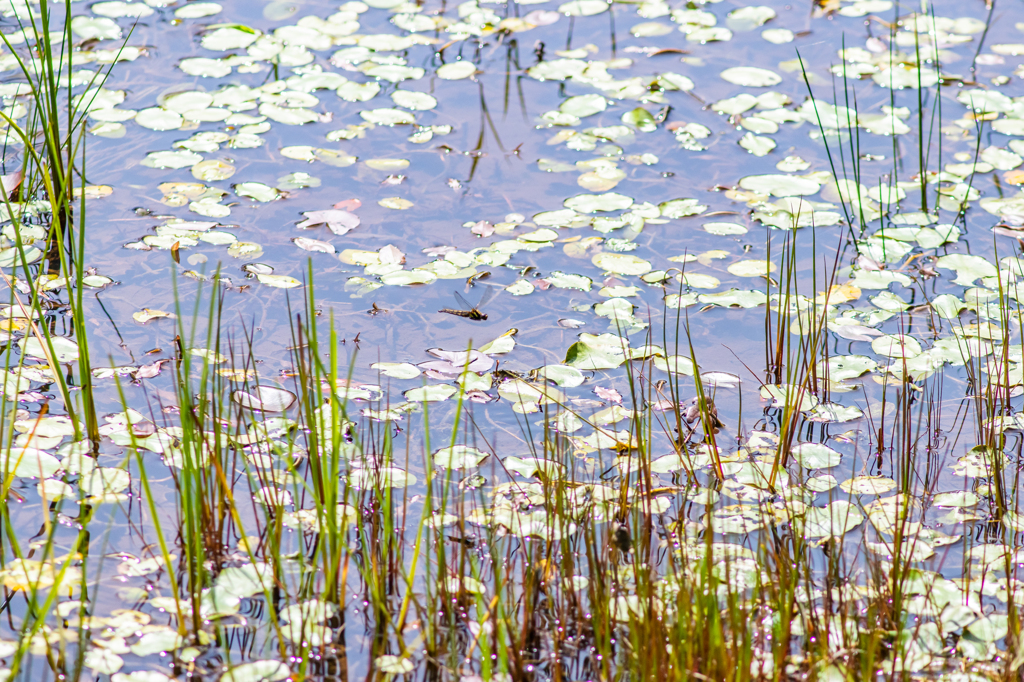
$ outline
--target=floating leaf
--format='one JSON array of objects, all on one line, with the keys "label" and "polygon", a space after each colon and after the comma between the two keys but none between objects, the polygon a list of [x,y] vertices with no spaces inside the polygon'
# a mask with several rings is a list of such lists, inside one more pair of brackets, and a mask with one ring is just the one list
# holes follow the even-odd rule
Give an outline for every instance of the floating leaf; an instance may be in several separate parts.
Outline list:
[{"label": "floating leaf", "polygon": [[397,90],[390,95],[395,104],[404,108],[414,110],[427,110],[434,109],[438,103],[434,97],[426,93],[403,90]]},{"label": "floating leaf", "polygon": [[46,479],[54,475],[61,467],[59,460],[51,455],[35,448],[27,448],[11,447],[7,451],[0,453],[0,471],[20,477]]},{"label": "floating leaf", "polygon": [[284,412],[297,400],[296,395],[287,390],[270,386],[259,386],[249,392],[239,390],[232,393],[232,400],[244,408],[265,412]]},{"label": "floating leaf", "polygon": [[854,504],[841,500],[836,500],[824,508],[811,507],[807,510],[804,521],[804,536],[809,538],[840,536],[855,528],[863,522],[865,517]]},{"label": "floating leaf", "polygon": [[301,281],[293,277],[285,275],[280,275],[257,273],[256,277],[259,282],[268,286],[285,289],[298,287],[302,285]]},{"label": "floating leaf", "polygon": [[192,19],[201,18],[222,12],[222,7],[219,3],[213,2],[189,2],[188,4],[175,10],[175,17],[181,19]]},{"label": "floating leaf", "polygon": [[763,260],[742,260],[728,266],[727,271],[734,275],[742,277],[765,277],[770,273],[775,272],[776,268],[775,264],[771,262]]},{"label": "floating leaf", "polygon": [[628,209],[633,204],[634,200],[627,196],[612,192],[602,194],[582,194],[565,200],[564,205],[568,208],[581,213],[587,214],[597,212],[603,212]]},{"label": "floating leaf", "polygon": [[379,200],[378,204],[383,207],[395,210],[406,210],[413,207],[414,203],[404,198],[396,197],[391,197]]},{"label": "floating leaf", "polygon": [[271,660],[259,660],[235,666],[225,672],[221,678],[221,682],[282,682],[291,676],[290,668],[283,662]]},{"label": "floating leaf", "polygon": [[841,462],[841,454],[837,451],[829,447],[819,443],[801,443],[792,449],[791,454],[794,460],[803,467],[808,469],[829,468],[836,466]]},{"label": "floating leaf", "polygon": [[177,169],[194,166],[202,161],[203,157],[199,154],[185,150],[179,151],[162,151],[149,153],[140,163],[144,166],[152,168],[169,169]]},{"label": "floating leaf", "polygon": [[406,169],[411,163],[405,159],[369,159],[364,162],[370,169],[388,172],[394,172]]},{"label": "floating leaf", "polygon": [[739,140],[738,144],[753,155],[759,157],[766,155],[776,148],[776,142],[772,139],[767,137],[755,135],[749,131]]},{"label": "floating leaf", "polygon": [[45,350],[43,345],[36,336],[22,338],[18,344],[24,354],[33,357],[46,360],[52,345],[52,358],[59,363],[73,362],[79,358],[79,347],[73,340],[63,337],[51,336]]},{"label": "floating leaf", "polygon": [[662,216],[666,218],[676,219],[699,214],[707,210],[708,206],[701,204],[697,199],[681,198],[662,202],[658,207]]},{"label": "floating leaf", "polygon": [[629,254],[602,252],[595,255],[592,259],[594,265],[608,272],[623,275],[642,275],[650,271],[652,267],[651,262]]},{"label": "floating leaf", "polygon": [[443,65],[437,69],[436,73],[438,77],[444,80],[459,80],[468,78],[476,73],[477,69],[475,65],[466,61],[459,61]]},{"label": "floating leaf", "polygon": [[573,0],[559,5],[558,11],[567,16],[580,17],[593,16],[605,12],[610,8],[611,4],[605,0]]},{"label": "floating leaf", "polygon": [[892,479],[885,476],[856,476],[840,483],[840,489],[846,492],[859,495],[880,495],[895,489],[897,483]]},{"label": "floating leaf", "polygon": [[955,253],[939,257],[936,262],[936,267],[955,271],[957,276],[953,283],[963,286],[973,286],[977,279],[996,276],[998,272],[997,267],[984,258],[976,255]]},{"label": "floating leaf", "polygon": [[403,394],[406,399],[411,402],[440,402],[448,399],[457,392],[457,388],[448,384],[438,384],[407,390]]},{"label": "floating leaf", "polygon": [[777,175],[769,174],[763,175],[748,176],[741,179],[739,183],[740,187],[748,191],[780,197],[786,197],[812,195],[818,192],[820,188],[819,183],[809,179],[786,175]]},{"label": "floating leaf", "polygon": [[420,369],[409,363],[401,363],[379,362],[371,365],[371,369],[376,369],[384,375],[400,379],[413,379],[420,375]]},{"label": "floating leaf", "polygon": [[725,80],[731,83],[747,87],[768,87],[773,86],[781,82],[781,77],[777,74],[767,69],[756,67],[732,67],[722,72],[721,77]]},{"label": "floating leaf", "polygon": [[436,451],[432,454],[434,465],[442,468],[463,470],[477,467],[490,455],[473,447],[462,445],[456,445]]},{"label": "floating leaf", "polygon": [[883,335],[876,338],[871,342],[872,348],[876,353],[889,357],[911,359],[923,353],[919,342],[915,339],[909,336],[900,334],[901,335]]},{"label": "floating leaf", "polygon": [[228,163],[218,160],[206,160],[200,162],[193,166],[191,172],[194,177],[205,182],[211,182],[223,180],[230,178],[236,171],[235,167]]},{"label": "floating leaf", "polygon": [[404,675],[412,672],[415,667],[414,663],[410,659],[393,655],[380,655],[375,660],[375,665],[380,672],[391,675]]},{"label": "floating leaf", "polygon": [[257,201],[265,203],[278,199],[281,195],[279,190],[262,183],[254,182],[245,182],[231,186],[237,196],[250,198]]},{"label": "floating leaf", "polygon": [[146,128],[158,131],[174,130],[181,127],[184,119],[179,113],[158,107],[153,107],[138,111],[134,119],[136,123]]}]

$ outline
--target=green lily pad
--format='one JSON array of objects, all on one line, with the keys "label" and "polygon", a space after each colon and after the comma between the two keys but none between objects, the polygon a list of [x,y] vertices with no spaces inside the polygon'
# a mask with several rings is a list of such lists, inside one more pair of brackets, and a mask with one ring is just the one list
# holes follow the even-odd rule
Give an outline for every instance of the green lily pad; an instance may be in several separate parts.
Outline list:
[{"label": "green lily pad", "polygon": [[391,96],[394,103],[398,106],[413,110],[427,110],[434,109],[438,104],[437,99],[427,93],[403,90],[396,90]]},{"label": "green lily pad", "polygon": [[628,254],[602,252],[595,255],[592,259],[594,265],[607,272],[623,275],[643,275],[652,269],[651,263],[644,259]]},{"label": "green lily pad", "polygon": [[988,277],[994,277],[999,273],[995,265],[984,258],[976,255],[955,253],[939,257],[936,263],[937,268],[955,271],[957,276],[953,283],[963,286],[973,286],[977,279]]},{"label": "green lily pad", "polygon": [[700,214],[707,210],[708,206],[701,204],[697,199],[683,198],[679,198],[660,203],[659,207],[661,215],[666,218],[677,219]]},{"label": "green lily pad", "polygon": [[179,113],[159,107],[152,107],[138,111],[134,118],[135,122],[141,126],[158,131],[176,130],[182,126],[184,119]]},{"label": "green lily pad", "polygon": [[468,78],[474,75],[477,71],[477,66],[467,61],[456,62],[445,64],[437,69],[436,75],[443,80],[460,80]]},{"label": "green lily pad", "polygon": [[566,199],[563,203],[565,207],[581,213],[588,214],[596,212],[604,212],[628,209],[635,201],[630,197],[612,192],[601,194],[582,194]]},{"label": "green lily pad", "polygon": [[571,345],[567,351],[564,364],[583,370],[591,370],[610,369],[620,366],[626,359],[625,353],[628,346],[625,340],[616,335],[608,334],[603,334],[599,336],[584,333],[579,336],[579,340]]},{"label": "green lily pad", "polygon": [[776,85],[782,81],[781,77],[774,72],[767,69],[756,67],[732,67],[722,72],[721,77],[725,80],[731,83],[747,87],[768,87]]},{"label": "green lily pad", "polygon": [[818,192],[821,184],[813,180],[789,175],[768,174],[764,175],[747,176],[741,179],[739,183],[740,187],[749,191],[779,197],[787,197],[812,195]]},{"label": "green lily pad", "polygon": [[41,450],[34,448],[23,448],[13,447],[0,454],[0,472],[8,473],[20,477],[46,479],[54,475],[61,467],[60,461],[55,457]]},{"label": "green lily pad", "polygon": [[[79,349],[76,342],[68,338],[53,336],[49,340],[54,360],[59,363],[73,362],[79,358]],[[23,354],[36,358],[45,360],[49,351],[49,345],[45,351],[43,344],[34,336],[21,338],[18,344]]]},{"label": "green lily pad", "polygon": [[883,335],[876,338],[871,343],[872,349],[877,353],[888,357],[910,359],[916,357],[922,353],[922,349],[920,343],[915,339],[907,335]]},{"label": "green lily pad", "polygon": [[571,115],[578,118],[584,118],[605,111],[608,105],[608,101],[603,96],[595,94],[588,94],[571,97],[562,102],[559,107],[560,112]]},{"label": "green lily pad", "polygon": [[579,17],[593,16],[609,10],[611,4],[605,0],[571,0],[558,6],[558,11],[566,16]]},{"label": "green lily pad", "polygon": [[791,450],[792,457],[801,467],[809,469],[830,468],[838,465],[841,460],[841,455],[838,451],[819,443],[801,443]]},{"label": "green lily pad", "polygon": [[432,456],[434,465],[440,467],[448,469],[459,469],[463,470],[478,467],[490,454],[466,445],[456,445],[435,451]]},{"label": "green lily pad", "polygon": [[420,369],[409,363],[381,362],[371,364],[371,369],[376,369],[386,376],[401,379],[413,379],[420,375]]},{"label": "green lily pad", "polygon": [[436,384],[407,390],[403,394],[406,399],[411,402],[441,402],[447,400],[457,392],[457,388],[448,384]]}]

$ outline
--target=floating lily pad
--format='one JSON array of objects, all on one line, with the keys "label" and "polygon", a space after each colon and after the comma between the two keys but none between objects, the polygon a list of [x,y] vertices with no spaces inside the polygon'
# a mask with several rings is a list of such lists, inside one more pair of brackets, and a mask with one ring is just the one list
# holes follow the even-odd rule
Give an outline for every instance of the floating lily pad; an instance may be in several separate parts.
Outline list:
[{"label": "floating lily pad", "polygon": [[466,445],[456,445],[433,452],[432,458],[435,466],[450,469],[468,469],[478,467],[490,454]]},{"label": "floating lily pad", "polygon": [[459,80],[467,78],[474,75],[477,71],[476,65],[466,61],[459,61],[443,65],[437,69],[436,73],[438,77],[444,80]]},{"label": "floating lily pad", "polygon": [[394,172],[403,170],[409,167],[410,163],[407,159],[369,159],[364,162],[366,166],[374,170],[389,172]]},{"label": "floating lily pad", "polygon": [[384,375],[400,379],[413,379],[420,375],[420,369],[409,363],[399,363],[379,362],[371,365],[371,369],[376,369]]},{"label": "floating lily pad", "polygon": [[406,210],[412,208],[414,203],[406,199],[398,197],[390,197],[378,201],[378,204],[385,208],[396,210]]},{"label": "floating lily pad", "polygon": [[634,200],[627,196],[612,192],[602,194],[582,194],[565,200],[564,205],[568,208],[581,213],[587,214],[597,212],[606,212],[626,209],[633,205]]},{"label": "floating lily pad", "polygon": [[153,107],[138,111],[134,119],[136,123],[146,128],[158,131],[174,130],[180,128],[184,120],[180,113],[157,107]]},{"label": "floating lily pad", "polygon": [[440,402],[448,399],[457,392],[457,388],[448,384],[438,384],[418,388],[410,389],[404,392],[404,397],[411,402]]},{"label": "floating lily pad", "polygon": [[734,275],[744,277],[764,277],[776,270],[775,264],[771,262],[763,260],[742,260],[728,266],[727,271]]},{"label": "floating lily pad", "polygon": [[608,272],[623,275],[641,275],[647,273],[652,269],[651,263],[644,259],[628,254],[602,252],[595,255],[592,260],[594,265]]},{"label": "floating lily pad", "polygon": [[725,80],[731,83],[747,87],[768,87],[776,85],[781,82],[781,77],[774,72],[767,69],[756,67],[732,67],[722,72],[721,77]]},{"label": "floating lily pad", "polygon": [[426,93],[403,90],[396,90],[391,96],[395,104],[407,109],[418,110],[427,110],[434,109],[438,103],[434,97]]},{"label": "floating lily pad", "polygon": [[793,459],[801,466],[808,469],[829,468],[839,465],[842,455],[837,451],[820,443],[801,443],[792,449],[791,454]]},{"label": "floating lily pad", "polygon": [[236,167],[224,161],[209,159],[200,162],[193,166],[191,172],[194,177],[205,182],[213,182],[227,179],[234,175]]},{"label": "floating lily pad", "polygon": [[740,187],[746,190],[763,194],[779,197],[787,197],[813,195],[819,191],[820,184],[812,180],[789,175],[769,175],[748,176],[741,179],[739,183]]}]

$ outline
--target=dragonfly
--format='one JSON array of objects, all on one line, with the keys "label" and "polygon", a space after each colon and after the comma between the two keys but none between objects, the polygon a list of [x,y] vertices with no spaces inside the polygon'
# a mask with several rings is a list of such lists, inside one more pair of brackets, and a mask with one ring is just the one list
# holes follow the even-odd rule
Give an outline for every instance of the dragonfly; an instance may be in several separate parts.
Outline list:
[{"label": "dragonfly", "polygon": [[462,309],[443,308],[438,312],[454,315],[476,321],[488,320],[488,315],[479,310],[494,296],[496,290],[493,288],[488,288],[482,296],[478,303],[474,306],[469,303],[462,294],[458,292],[454,292],[455,297]]}]

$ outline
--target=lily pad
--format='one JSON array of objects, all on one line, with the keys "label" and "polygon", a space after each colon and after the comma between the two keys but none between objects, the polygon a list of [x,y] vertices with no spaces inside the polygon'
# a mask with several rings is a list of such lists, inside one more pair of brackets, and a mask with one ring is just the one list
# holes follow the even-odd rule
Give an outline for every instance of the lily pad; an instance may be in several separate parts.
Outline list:
[{"label": "lily pad", "polygon": [[791,450],[792,458],[801,466],[808,469],[830,468],[838,465],[841,460],[841,453],[825,445],[818,443],[801,443]]},{"label": "lily pad", "polygon": [[490,454],[466,445],[455,445],[434,452],[432,456],[434,465],[440,467],[448,469],[459,469],[463,470],[478,467]]},{"label": "lily pad", "polygon": [[781,76],[770,70],[757,67],[732,67],[722,72],[721,77],[725,80],[731,83],[747,87],[770,87],[776,85],[782,81]]},{"label": "lily pad", "polygon": [[816,194],[820,188],[820,184],[814,180],[788,175],[779,175],[770,174],[762,175],[748,176],[741,179],[739,183],[740,187],[749,191],[779,197],[805,196]]},{"label": "lily pad", "polygon": [[435,75],[444,80],[459,80],[468,78],[474,75],[477,71],[476,65],[466,61],[460,61],[442,65],[437,70]]}]

